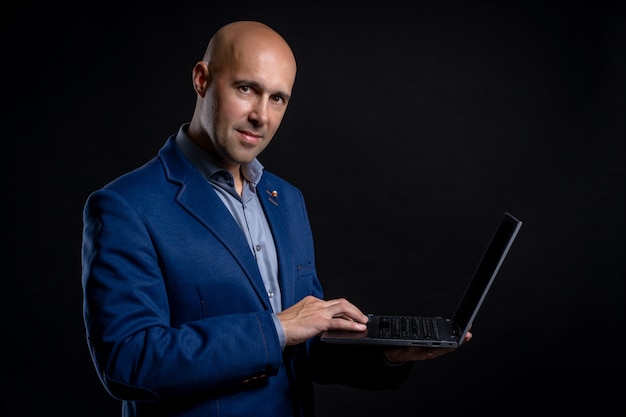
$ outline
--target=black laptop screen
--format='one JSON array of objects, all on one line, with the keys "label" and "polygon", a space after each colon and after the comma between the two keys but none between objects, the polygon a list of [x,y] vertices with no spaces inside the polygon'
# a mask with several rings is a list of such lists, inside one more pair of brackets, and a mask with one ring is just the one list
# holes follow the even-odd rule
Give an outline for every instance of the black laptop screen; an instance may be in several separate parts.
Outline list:
[{"label": "black laptop screen", "polygon": [[461,337],[467,332],[491,285],[495,278],[522,223],[509,213],[504,213],[497,228],[492,237],[483,255],[483,258],[476,269],[457,307],[453,316],[453,321],[458,325],[462,332]]}]

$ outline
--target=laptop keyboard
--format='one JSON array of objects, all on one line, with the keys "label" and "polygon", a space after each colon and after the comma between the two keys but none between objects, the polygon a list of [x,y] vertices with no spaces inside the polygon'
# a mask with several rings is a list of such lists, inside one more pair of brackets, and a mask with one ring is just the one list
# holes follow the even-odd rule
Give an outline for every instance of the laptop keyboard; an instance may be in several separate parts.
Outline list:
[{"label": "laptop keyboard", "polygon": [[435,318],[429,317],[385,316],[381,316],[379,323],[379,337],[388,338],[424,339],[439,339],[439,336]]}]

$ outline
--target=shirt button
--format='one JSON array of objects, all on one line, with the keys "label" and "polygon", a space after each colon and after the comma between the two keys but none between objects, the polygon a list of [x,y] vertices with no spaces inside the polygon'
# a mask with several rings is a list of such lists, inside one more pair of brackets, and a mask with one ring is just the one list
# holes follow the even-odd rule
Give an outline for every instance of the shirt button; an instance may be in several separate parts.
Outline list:
[{"label": "shirt button", "polygon": [[260,251],[261,249],[261,245],[256,245],[255,249],[257,250],[255,251]]},{"label": "shirt button", "polygon": [[273,297],[274,293],[270,291],[269,293],[268,291],[268,297],[271,298]]}]

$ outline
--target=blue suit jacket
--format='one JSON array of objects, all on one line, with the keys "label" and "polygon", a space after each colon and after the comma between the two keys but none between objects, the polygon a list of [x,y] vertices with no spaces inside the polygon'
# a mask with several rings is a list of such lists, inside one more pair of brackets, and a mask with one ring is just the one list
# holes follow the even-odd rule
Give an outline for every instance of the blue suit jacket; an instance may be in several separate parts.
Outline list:
[{"label": "blue suit jacket", "polygon": [[[409,372],[409,366],[392,367],[385,365],[379,350],[326,345],[314,338],[303,344],[281,350],[271,313],[271,307],[254,257],[240,228],[205,178],[190,164],[177,147],[172,135],[156,157],[143,166],[122,176],[90,195],[85,205],[82,256],[85,321],[88,345],[100,379],[110,394],[123,401],[123,416],[262,416],[313,415],[313,382],[336,383],[371,389],[395,388],[400,384]],[[309,294],[323,299],[323,292],[316,273],[313,240],[303,197],[298,189],[271,173],[265,171],[257,189],[276,243],[283,307],[287,308]]]}]

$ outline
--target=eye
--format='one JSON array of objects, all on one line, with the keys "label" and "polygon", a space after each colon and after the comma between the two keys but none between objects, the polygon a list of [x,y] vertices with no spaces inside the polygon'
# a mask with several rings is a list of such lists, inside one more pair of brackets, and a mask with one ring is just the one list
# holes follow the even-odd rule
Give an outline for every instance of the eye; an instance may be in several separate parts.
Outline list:
[{"label": "eye", "polygon": [[271,97],[271,100],[275,103],[280,104],[285,102],[284,98],[283,97],[278,95],[275,95]]},{"label": "eye", "polygon": [[238,87],[240,91],[246,93],[250,91],[251,89],[251,87],[247,85],[242,85]]}]

